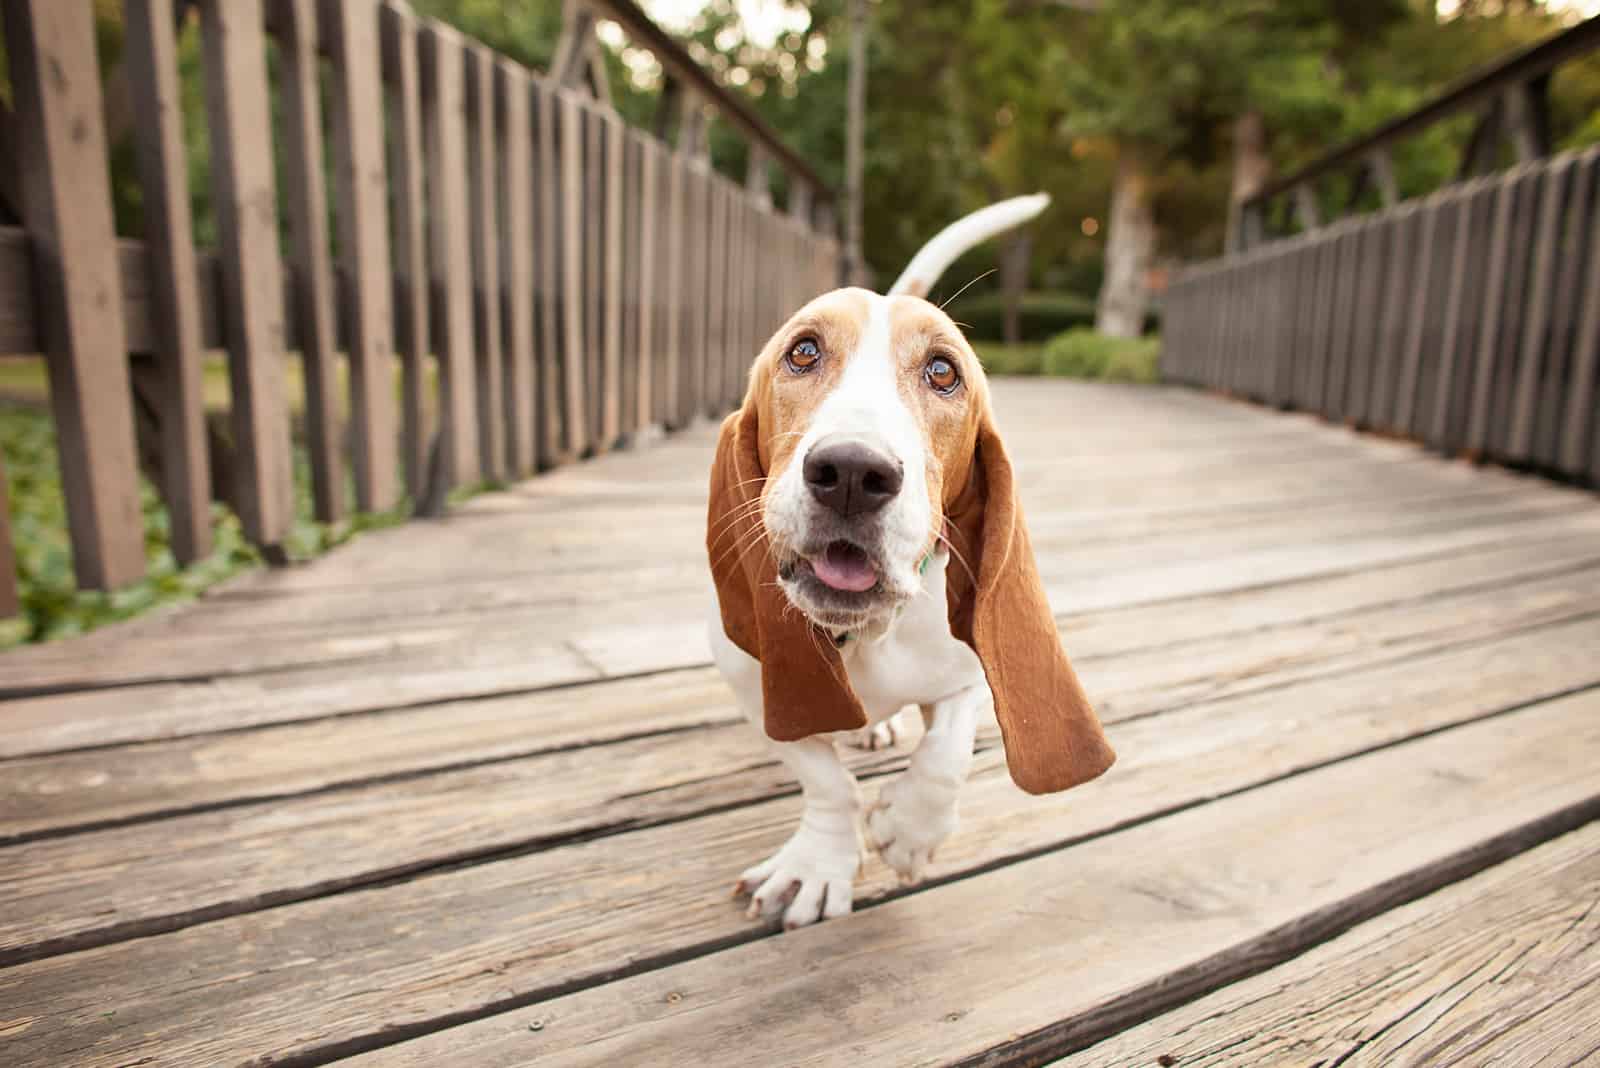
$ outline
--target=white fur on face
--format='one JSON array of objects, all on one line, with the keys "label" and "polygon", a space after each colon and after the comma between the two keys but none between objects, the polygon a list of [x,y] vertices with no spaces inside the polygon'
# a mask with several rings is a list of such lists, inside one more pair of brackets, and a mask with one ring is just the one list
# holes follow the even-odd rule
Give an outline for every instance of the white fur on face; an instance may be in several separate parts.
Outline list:
[{"label": "white fur on face", "polygon": [[[818,408],[795,449],[794,458],[768,492],[765,508],[766,527],[776,544],[797,547],[807,545],[809,524],[823,509],[814,499],[803,477],[804,459],[819,439],[840,432],[865,438],[902,465],[904,481],[899,495],[876,516],[877,543],[867,547],[881,563],[880,580],[886,592],[902,598],[920,591],[919,559],[927,544],[932,519],[927,488],[927,443],[899,388],[900,368],[895,360],[890,331],[890,298],[870,293],[870,313],[856,351],[848,356],[842,377]],[[785,589],[803,612],[807,608],[790,583]]]}]

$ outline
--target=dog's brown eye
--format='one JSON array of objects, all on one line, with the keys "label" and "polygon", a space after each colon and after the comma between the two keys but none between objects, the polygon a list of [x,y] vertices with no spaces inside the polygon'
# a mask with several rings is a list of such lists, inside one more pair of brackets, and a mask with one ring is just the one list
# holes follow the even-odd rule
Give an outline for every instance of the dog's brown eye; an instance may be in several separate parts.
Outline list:
[{"label": "dog's brown eye", "polygon": [[784,361],[791,371],[798,374],[808,373],[820,360],[821,354],[816,341],[810,338],[803,338],[794,344],[785,356]]},{"label": "dog's brown eye", "polygon": [[943,395],[951,393],[960,385],[960,376],[952,360],[942,356],[934,356],[928,361],[924,373],[925,379],[932,388]]}]

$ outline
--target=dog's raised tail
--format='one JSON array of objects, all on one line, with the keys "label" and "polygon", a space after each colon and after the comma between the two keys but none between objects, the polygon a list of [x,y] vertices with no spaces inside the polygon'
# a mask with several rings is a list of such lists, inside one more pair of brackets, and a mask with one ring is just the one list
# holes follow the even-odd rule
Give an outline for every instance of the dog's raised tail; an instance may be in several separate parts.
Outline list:
[{"label": "dog's raised tail", "polygon": [[949,265],[968,250],[997,235],[1019,226],[1041,214],[1051,201],[1047,194],[1040,193],[1005,200],[974,212],[947,226],[921,248],[889,290],[888,295],[927,296]]}]

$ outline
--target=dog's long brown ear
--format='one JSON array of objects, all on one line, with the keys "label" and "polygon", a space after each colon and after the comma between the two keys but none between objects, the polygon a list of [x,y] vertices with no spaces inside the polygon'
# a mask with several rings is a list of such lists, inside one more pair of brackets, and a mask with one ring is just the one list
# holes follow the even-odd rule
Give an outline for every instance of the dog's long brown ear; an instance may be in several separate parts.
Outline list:
[{"label": "dog's long brown ear", "polygon": [[774,560],[766,548],[760,501],[766,478],[760,455],[759,405],[748,397],[743,409],[729,416],[722,425],[711,475],[707,530],[707,546],[725,634],[734,644],[761,662],[765,732],[776,741],[792,741],[823,732],[863,727],[867,721],[831,637],[819,631],[791,605],[779,587]]},{"label": "dog's long brown ear", "polygon": [[1110,766],[1116,757],[1059,641],[1056,625],[1040,580],[1014,484],[1012,466],[986,407],[976,438],[976,456],[967,485],[947,510],[952,541],[972,570],[968,576],[958,563],[949,571],[949,606],[952,632],[973,647],[981,661],[992,692],[1011,777],[1019,787],[1033,794],[1056,792],[1094,779]]}]

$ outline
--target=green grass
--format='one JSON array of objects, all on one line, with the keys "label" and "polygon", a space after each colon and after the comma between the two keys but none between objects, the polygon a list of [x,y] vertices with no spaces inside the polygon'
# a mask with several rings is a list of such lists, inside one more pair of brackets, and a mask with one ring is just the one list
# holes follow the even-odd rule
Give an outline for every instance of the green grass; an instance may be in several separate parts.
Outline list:
[{"label": "green grass", "polygon": [[1043,344],[1031,343],[1011,345],[995,342],[977,341],[974,346],[987,373],[994,375],[1041,375],[1091,380],[1130,382],[1153,382],[1157,380],[1160,344],[1159,337],[1149,336],[1136,339],[1119,339],[1100,335],[1088,328],[1076,328],[1062,333]]},{"label": "green grass", "polygon": [[[146,566],[146,577],[126,588],[106,593],[76,589],[52,420],[45,408],[8,402],[0,403],[0,448],[5,462],[21,610],[19,618],[0,622],[0,648],[76,635],[104,624],[133,616],[157,606],[191,599],[216,582],[262,563],[259,553],[247,541],[236,517],[223,505],[212,505],[214,548],[210,556],[181,568],[171,553],[167,512],[154,486],[140,478]],[[303,448],[297,444],[295,460],[296,519],[284,546],[291,559],[309,559],[363,530],[401,522],[407,513],[404,507],[380,514],[360,514],[333,524],[313,521],[308,462]]]}]

